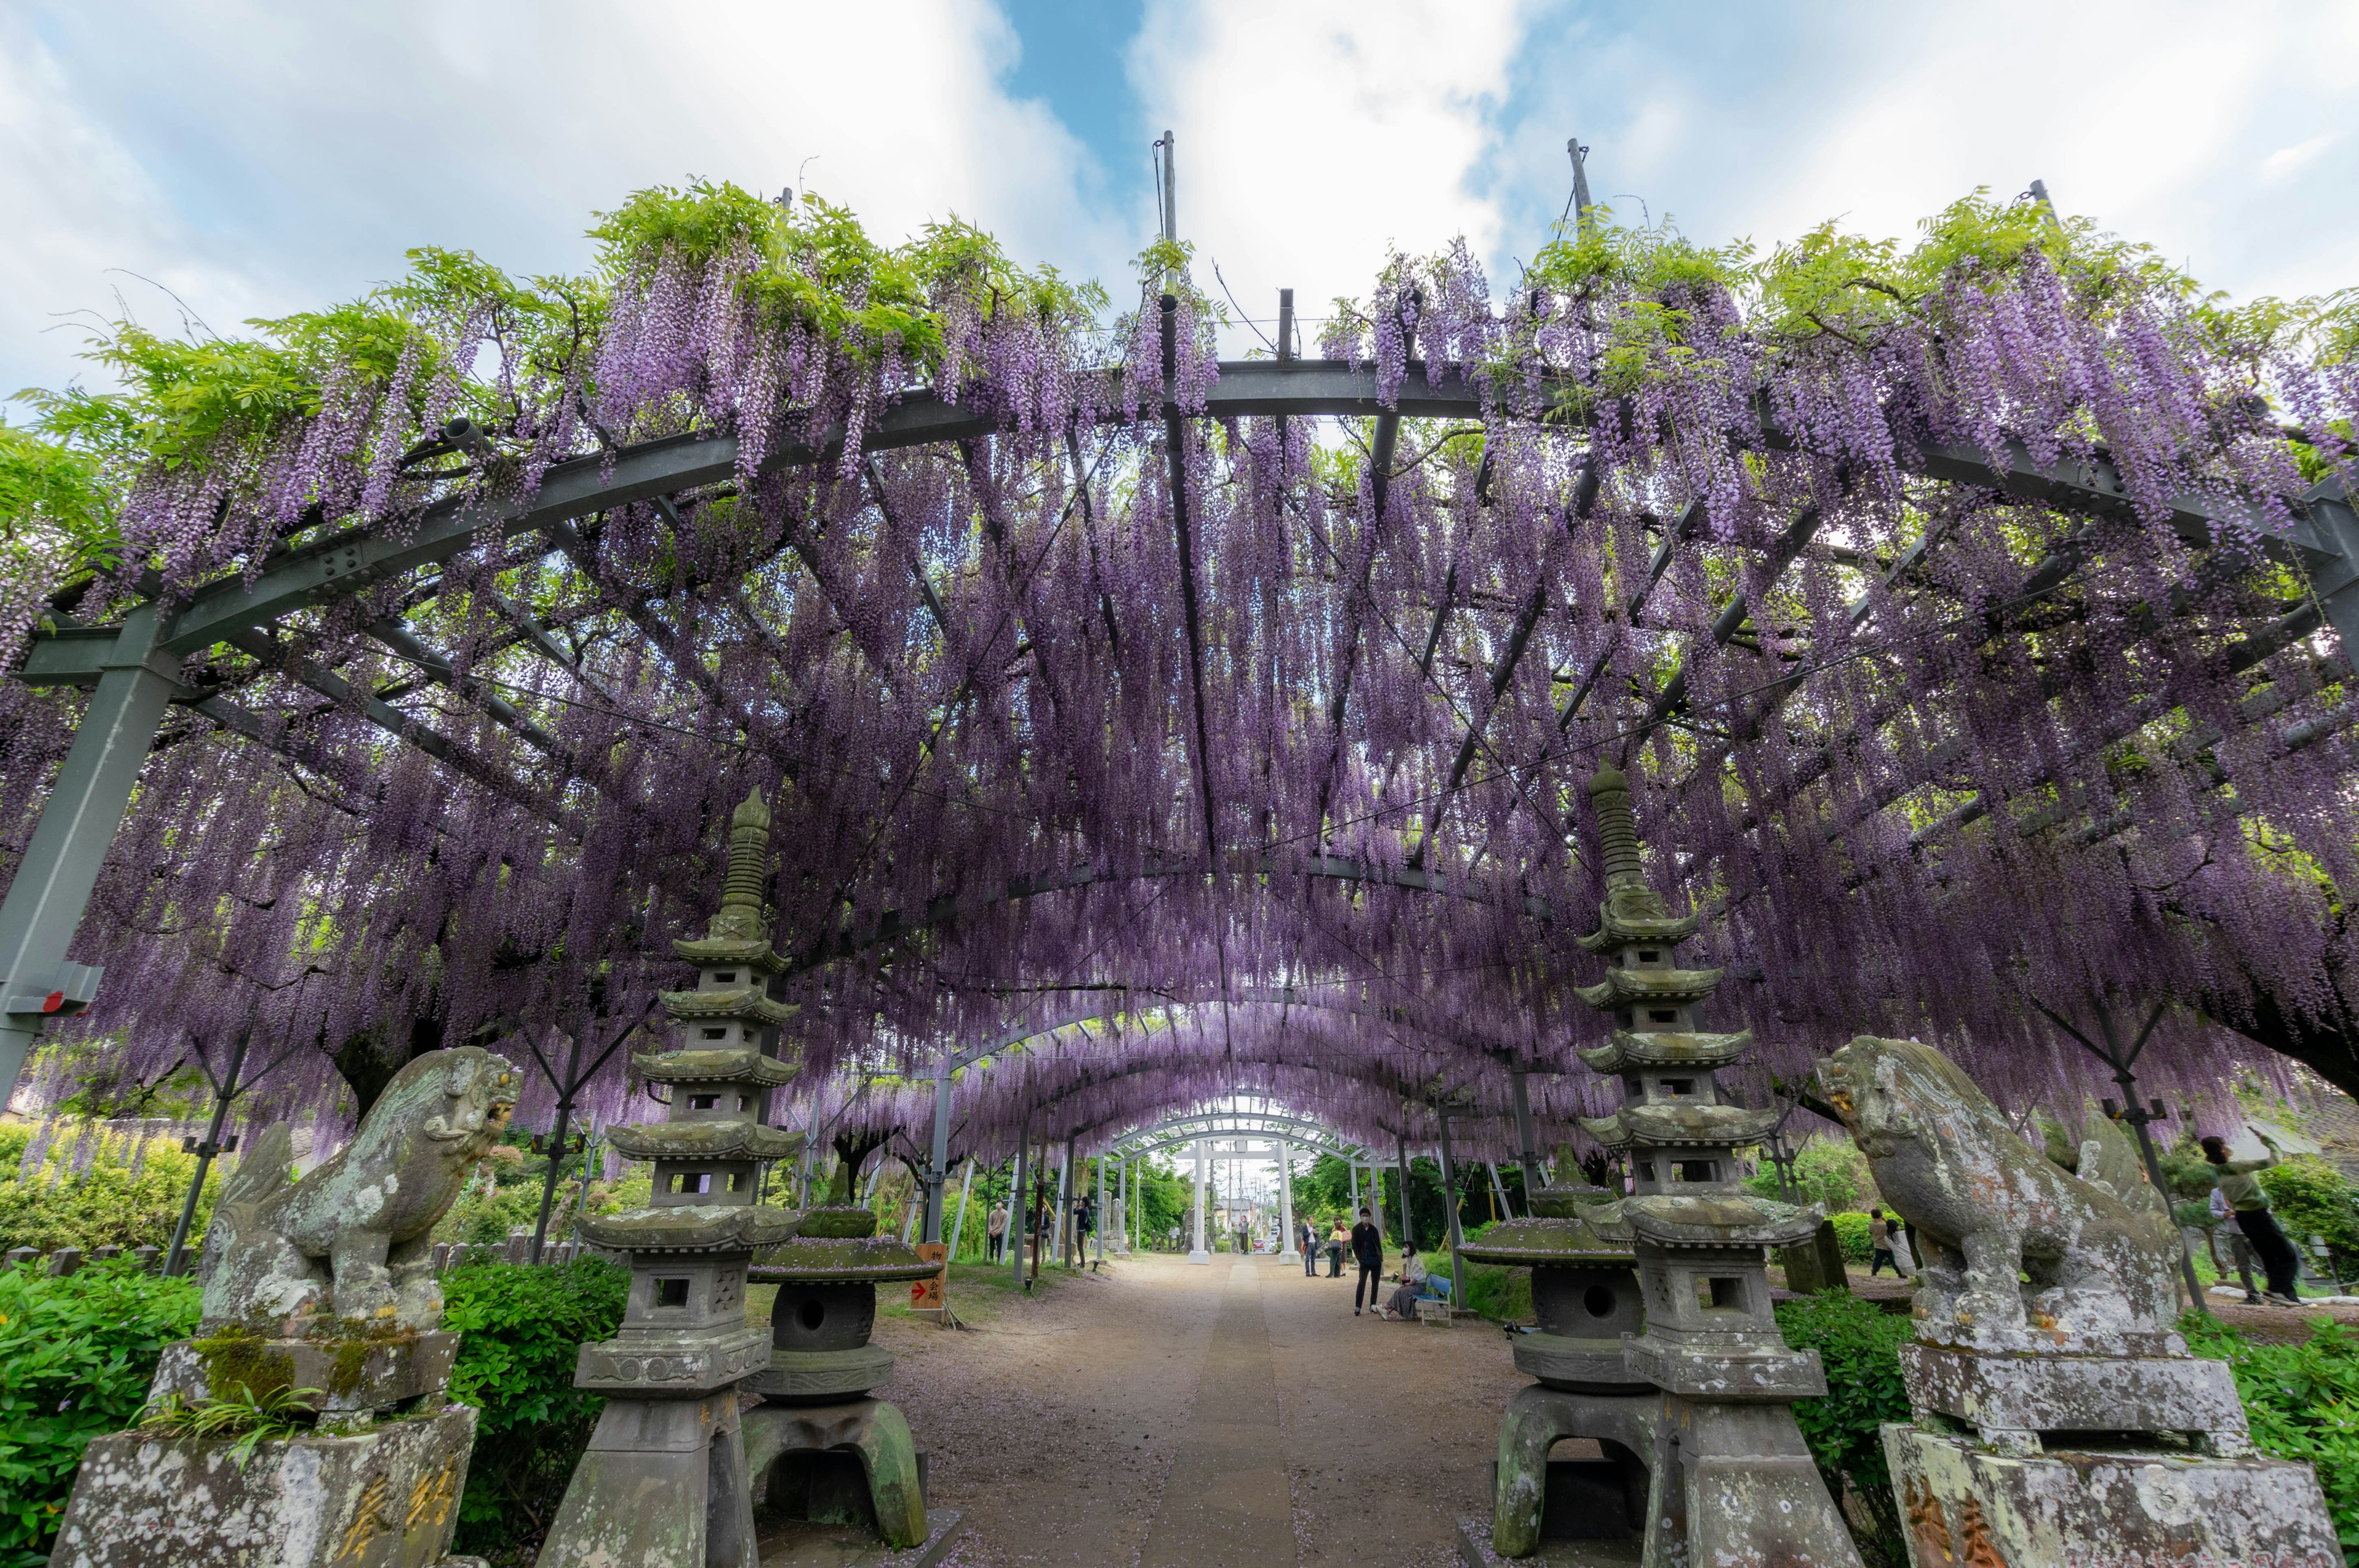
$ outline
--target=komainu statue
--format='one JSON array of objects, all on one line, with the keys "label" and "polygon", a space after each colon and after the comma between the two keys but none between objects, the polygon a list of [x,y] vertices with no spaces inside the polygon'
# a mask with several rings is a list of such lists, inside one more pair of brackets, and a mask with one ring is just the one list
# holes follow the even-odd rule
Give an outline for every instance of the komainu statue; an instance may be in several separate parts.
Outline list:
[{"label": "komainu statue", "polygon": [[2132,1179],[2135,1157],[2097,1129],[2082,1151],[2082,1171],[2106,1176],[2104,1184],[2076,1177],[2026,1143],[1982,1091],[1940,1052],[1916,1042],[1860,1036],[1819,1065],[1820,1081],[1865,1156],[1880,1195],[1912,1226],[1923,1269],[1915,1311],[1922,1341],[1986,1347],[2125,1347],[2168,1340],[2178,1312],[2177,1239],[2163,1205],[2146,1202],[2141,1180],[2136,1206],[2114,1195]]},{"label": "komainu statue", "polygon": [[288,1182],[289,1137],[282,1123],[257,1137],[225,1189],[208,1230],[201,1259],[204,1321],[287,1325],[288,1320],[328,1315],[426,1332],[440,1326],[443,1301],[430,1267],[430,1232],[456,1199],[468,1173],[497,1139],[516,1101],[516,1073],[507,1060],[468,1045],[421,1054],[397,1073],[344,1148],[302,1179]]}]

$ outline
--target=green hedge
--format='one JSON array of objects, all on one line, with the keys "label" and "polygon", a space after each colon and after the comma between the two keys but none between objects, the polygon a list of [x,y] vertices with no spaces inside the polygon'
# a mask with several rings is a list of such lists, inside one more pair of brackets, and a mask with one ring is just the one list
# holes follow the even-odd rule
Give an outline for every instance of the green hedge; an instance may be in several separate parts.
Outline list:
[{"label": "green hedge", "polygon": [[23,1268],[0,1271],[0,1568],[38,1568],[48,1562],[49,1548],[84,1450],[93,1437],[131,1426],[141,1409],[163,1345],[192,1333],[199,1316],[199,1288],[192,1280],[153,1278],[129,1261],[111,1260],[60,1279]]},{"label": "green hedge", "polygon": [[[92,1147],[85,1169],[78,1174],[70,1170],[83,1132],[71,1124],[60,1127],[41,1165],[27,1174],[21,1167],[35,1129],[28,1121],[0,1122],[0,1250],[27,1246],[43,1252],[71,1246],[89,1251],[102,1245],[168,1247],[195,1166],[195,1156],[181,1152],[175,1139],[149,1138],[143,1147],[136,1138],[103,1127],[91,1130]],[[231,1162],[215,1161],[209,1173],[191,1238],[201,1236]]]},{"label": "green hedge", "polygon": [[603,1399],[577,1390],[572,1382],[581,1344],[611,1336],[622,1320],[629,1271],[597,1260],[584,1260],[561,1267],[489,1263],[462,1267],[444,1276],[445,1327],[463,1335],[451,1385],[451,1398],[479,1409],[478,1434],[461,1505],[456,1552],[506,1559],[544,1535],[603,1405]]},{"label": "green hedge", "polygon": [[1909,1318],[1882,1311],[1871,1301],[1838,1291],[1777,1303],[1774,1312],[1788,1345],[1819,1351],[1830,1391],[1823,1397],[1797,1401],[1796,1418],[1831,1492],[1840,1499],[1848,1492],[1856,1501],[1849,1511],[1864,1557],[1880,1568],[1896,1568],[1906,1562],[1906,1541],[1880,1436],[1882,1424],[1912,1419],[1896,1352],[1913,1332]]}]

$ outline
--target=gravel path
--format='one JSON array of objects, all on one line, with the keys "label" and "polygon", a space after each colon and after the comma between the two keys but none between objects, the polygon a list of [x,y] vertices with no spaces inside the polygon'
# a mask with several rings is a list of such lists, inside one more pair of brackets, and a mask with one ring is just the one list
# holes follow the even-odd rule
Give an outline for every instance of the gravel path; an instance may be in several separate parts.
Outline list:
[{"label": "gravel path", "polygon": [[962,1511],[966,1529],[946,1561],[956,1568],[1029,1564],[1156,1564],[1181,1547],[1262,1568],[1330,1563],[1417,1568],[1451,1563],[1456,1518],[1487,1507],[1487,1470],[1506,1396],[1523,1383],[1495,1327],[1470,1323],[1448,1329],[1353,1317],[1350,1280],[1304,1279],[1299,1265],[1218,1255],[1209,1269],[1155,1254],[1060,1280],[1038,1300],[1003,1296],[970,1304],[973,1328],[950,1333],[901,1317],[881,1316],[875,1338],[899,1357],[895,1382],[883,1393],[900,1406],[929,1457],[931,1504]]}]

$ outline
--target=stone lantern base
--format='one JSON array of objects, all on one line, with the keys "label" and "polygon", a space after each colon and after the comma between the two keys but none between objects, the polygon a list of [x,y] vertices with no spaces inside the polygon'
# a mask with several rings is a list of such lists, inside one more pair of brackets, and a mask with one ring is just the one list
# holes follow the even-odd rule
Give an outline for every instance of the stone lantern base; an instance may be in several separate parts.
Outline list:
[{"label": "stone lantern base", "polygon": [[2108,1451],[2092,1433],[2088,1449],[2025,1454],[1996,1452],[1971,1437],[1895,1422],[1881,1429],[1914,1568],[1990,1563],[2049,1564],[2069,1568],[2134,1563],[2267,1563],[2273,1568],[2341,1568],[2344,1559],[2319,1484],[2310,1465],[2273,1459],[2199,1457],[2141,1444]]},{"label": "stone lantern base", "polygon": [[149,1437],[135,1431],[97,1437],[85,1454],[51,1559],[52,1568],[427,1568],[446,1559],[475,1430],[476,1411],[462,1405],[433,1413],[382,1420],[348,1433],[262,1441],[240,1465],[230,1442]]}]

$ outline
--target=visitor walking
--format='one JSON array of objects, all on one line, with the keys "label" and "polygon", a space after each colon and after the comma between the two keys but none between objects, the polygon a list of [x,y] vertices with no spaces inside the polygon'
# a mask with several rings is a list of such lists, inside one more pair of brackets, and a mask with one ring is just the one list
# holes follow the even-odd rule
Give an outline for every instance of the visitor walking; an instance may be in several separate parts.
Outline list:
[{"label": "visitor walking", "polygon": [[1365,1308],[1372,1310],[1377,1306],[1378,1288],[1382,1279],[1383,1239],[1368,1208],[1362,1207],[1356,1223],[1350,1233],[1350,1241],[1358,1271],[1354,1292],[1354,1315],[1362,1315],[1364,1295]]},{"label": "visitor walking", "polygon": [[1329,1261],[1329,1279],[1341,1278],[1343,1254],[1350,1238],[1350,1234],[1342,1217],[1338,1216],[1333,1221],[1326,1243],[1326,1250]]},{"label": "visitor walking", "polygon": [[986,1232],[989,1260],[995,1263],[1003,1260],[1006,1235],[1010,1217],[1008,1207],[1004,1204],[995,1204],[986,1218]]},{"label": "visitor walking", "polygon": [[1306,1277],[1316,1278],[1319,1247],[1316,1226],[1306,1217],[1298,1222],[1298,1243],[1302,1255]]},{"label": "visitor walking", "polygon": [[[2216,1234],[2224,1227],[2232,1261],[2244,1287],[2245,1305],[2263,1305],[2263,1299],[2255,1287],[2253,1271],[2256,1256],[2251,1242],[2233,1222],[2234,1210],[2223,1192],[2216,1184],[2209,1195],[2208,1206]],[[2216,1265],[2218,1261],[2216,1249],[2212,1258]]]},{"label": "visitor walking", "polygon": [[1897,1277],[1906,1278],[1898,1267],[1894,1248],[1895,1227],[1880,1208],[1871,1209],[1871,1279],[1875,1278],[1886,1265],[1893,1266]]},{"label": "visitor walking", "polygon": [[2281,1156],[2273,1140],[2256,1131],[2267,1152],[2260,1161],[2231,1162],[2224,1141],[2215,1135],[2201,1140],[2203,1152],[2214,1168],[2215,1186],[2229,1205],[2237,1228],[2247,1238],[2263,1264],[2268,1282],[2264,1299],[2284,1305],[2299,1305],[2298,1281],[2299,1257],[2271,1212],[2271,1199],[2255,1173],[2276,1165]]}]

